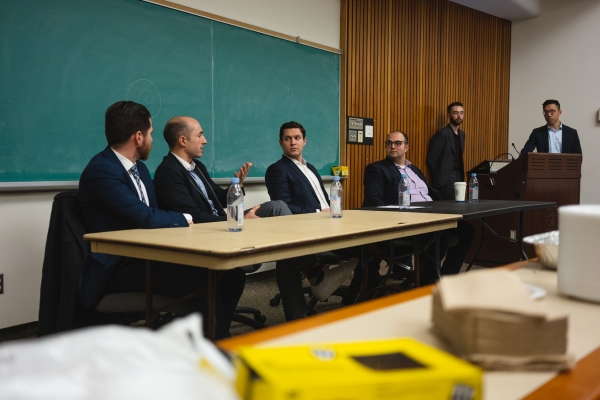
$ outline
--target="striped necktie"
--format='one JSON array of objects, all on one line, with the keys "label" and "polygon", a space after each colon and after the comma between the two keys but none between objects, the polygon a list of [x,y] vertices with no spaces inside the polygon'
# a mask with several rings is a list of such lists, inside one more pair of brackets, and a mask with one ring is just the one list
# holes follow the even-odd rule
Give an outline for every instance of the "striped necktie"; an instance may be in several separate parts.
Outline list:
[{"label": "striped necktie", "polygon": [[136,163],[135,165],[134,163],[130,170],[134,178],[139,190],[142,202],[146,203],[145,197],[143,192],[139,174]]}]

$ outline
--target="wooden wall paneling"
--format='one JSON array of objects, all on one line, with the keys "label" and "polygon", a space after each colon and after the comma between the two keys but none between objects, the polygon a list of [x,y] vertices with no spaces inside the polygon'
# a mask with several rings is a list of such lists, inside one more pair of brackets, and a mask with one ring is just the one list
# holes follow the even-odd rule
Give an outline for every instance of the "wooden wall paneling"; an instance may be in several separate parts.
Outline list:
[{"label": "wooden wall paneling", "polygon": [[507,150],[508,144],[508,99],[510,52],[510,22],[468,8],[445,0],[343,0],[341,31],[345,80],[341,114],[344,120],[349,115],[374,118],[374,142],[372,146],[345,144],[345,128],[342,134],[350,176],[346,183],[346,207],[353,208],[361,206],[363,197],[363,173],[366,165],[385,156],[384,137],[392,129],[399,129],[409,134],[410,140],[409,160],[426,172],[425,159],[430,140],[434,133],[447,124],[446,105],[453,101],[462,101],[465,105],[465,119],[462,127],[467,134],[465,165],[468,170],[485,158],[491,158]]}]

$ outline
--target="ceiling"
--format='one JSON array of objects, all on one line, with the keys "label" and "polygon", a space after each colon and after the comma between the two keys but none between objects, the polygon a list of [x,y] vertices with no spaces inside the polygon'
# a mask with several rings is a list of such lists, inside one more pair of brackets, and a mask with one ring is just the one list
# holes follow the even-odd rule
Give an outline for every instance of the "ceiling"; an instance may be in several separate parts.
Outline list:
[{"label": "ceiling", "polygon": [[489,14],[512,21],[524,19],[535,18],[541,14],[541,0],[449,0],[451,1]]}]

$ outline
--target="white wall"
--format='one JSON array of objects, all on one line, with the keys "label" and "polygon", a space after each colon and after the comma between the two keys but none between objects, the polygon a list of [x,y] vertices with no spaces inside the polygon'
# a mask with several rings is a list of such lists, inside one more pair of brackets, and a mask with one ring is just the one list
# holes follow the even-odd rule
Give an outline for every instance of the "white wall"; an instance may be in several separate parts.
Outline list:
[{"label": "white wall", "polygon": [[171,0],[176,3],[207,12],[292,36],[297,37],[334,48],[340,48],[340,0],[206,0]]},{"label": "white wall", "polygon": [[[597,119],[600,106],[600,52],[597,47],[600,34],[600,2],[596,0],[542,0],[542,14],[535,19],[513,22],[512,30],[509,121],[509,143],[513,141],[520,151],[532,130],[545,124],[542,114],[542,103],[547,99],[559,99],[563,111],[561,119],[563,123],[578,130],[583,152],[581,203],[600,204],[600,156],[600,124]],[[501,104],[497,112],[504,112]],[[509,146],[509,151],[515,151]]]},{"label": "white wall", "polygon": [[[0,295],[0,329],[31,322],[38,320],[39,291],[43,258],[52,200],[56,192],[16,193],[9,194],[0,192],[0,274],[3,274],[6,282],[4,294]],[[197,9],[302,38],[335,48],[339,47],[340,0],[236,0],[185,0],[180,3]],[[247,206],[259,204],[269,199],[264,185],[245,185],[247,194],[246,201]]]},{"label": "white wall", "polygon": [[39,293],[41,278],[41,271],[52,200],[56,193],[50,192],[25,194],[0,194],[0,218],[2,222],[0,230],[0,271],[4,276],[4,294],[0,295],[0,328],[8,327],[38,320]]}]

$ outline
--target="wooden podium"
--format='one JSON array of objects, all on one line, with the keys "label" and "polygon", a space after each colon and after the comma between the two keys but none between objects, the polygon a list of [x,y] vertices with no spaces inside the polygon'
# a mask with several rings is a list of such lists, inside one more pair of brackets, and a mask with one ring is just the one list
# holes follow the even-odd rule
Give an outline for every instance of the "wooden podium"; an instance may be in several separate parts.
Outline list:
[{"label": "wooden podium", "polygon": [[[516,200],[547,201],[556,202],[558,206],[573,204],[579,204],[582,156],[578,154],[528,153],[511,162],[510,160],[486,160],[468,172],[467,180],[472,172],[476,173],[479,181],[479,199]],[[522,256],[516,244],[501,239],[491,239],[486,241],[483,252],[478,257],[484,260],[492,260],[504,263],[518,261]],[[525,213],[524,228],[524,236],[558,229],[558,217],[556,209],[543,209]],[[519,228],[519,216],[515,213],[491,218],[485,220],[499,236],[511,237],[511,231],[516,232]],[[470,261],[479,245],[478,234],[467,258]],[[532,246],[526,245],[526,252],[529,257],[535,256]],[[478,233],[481,228],[481,223],[473,223]],[[486,236],[491,235],[488,230]]]}]

